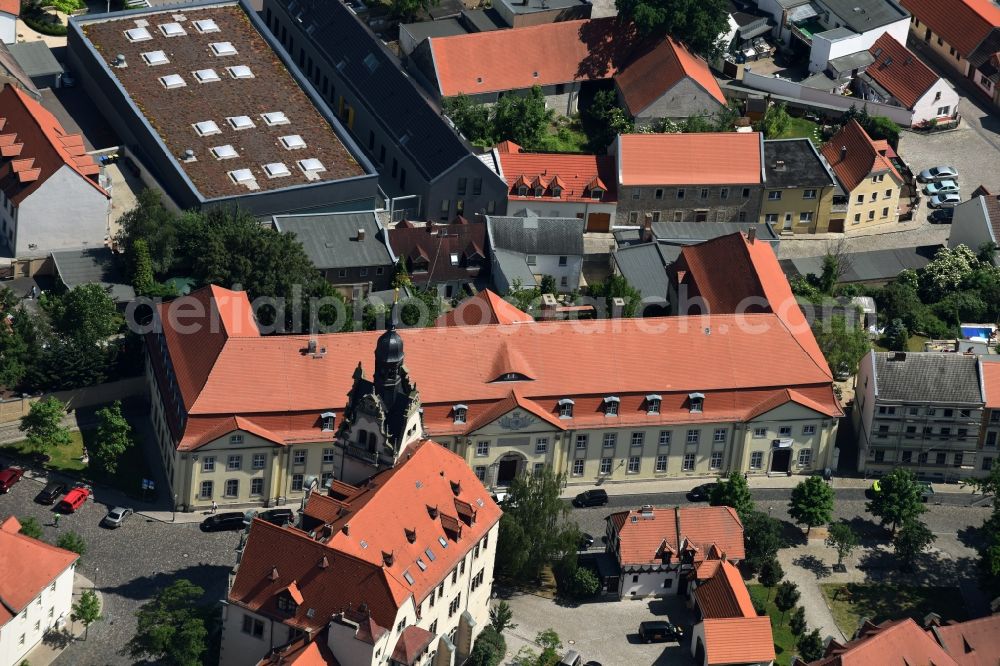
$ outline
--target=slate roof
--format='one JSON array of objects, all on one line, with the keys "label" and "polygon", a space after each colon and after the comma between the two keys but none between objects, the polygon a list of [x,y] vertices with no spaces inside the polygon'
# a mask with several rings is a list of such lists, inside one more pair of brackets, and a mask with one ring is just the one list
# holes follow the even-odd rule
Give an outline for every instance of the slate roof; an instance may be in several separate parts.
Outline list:
[{"label": "slate roof", "polygon": [[844,24],[857,33],[864,33],[900,20],[909,18],[908,12],[903,9],[895,0],[823,0],[824,4],[838,16]]},{"label": "slate roof", "polygon": [[46,43],[42,41],[30,41],[12,44],[8,46],[11,53],[29,77],[47,76],[62,73],[64,70]]},{"label": "slate roof", "polygon": [[531,268],[527,266],[525,254],[494,247],[492,252],[494,261],[499,271],[503,274],[507,281],[511,283],[517,279],[523,288],[532,288],[538,285]]},{"label": "slate roof", "polygon": [[762,135],[756,132],[746,133],[718,133],[632,134],[618,135],[615,146],[620,186],[661,185],[707,185],[718,184],[732,186],[747,184],[760,184],[762,180]]},{"label": "slate roof", "polygon": [[[12,79],[36,101],[41,101],[41,92],[36,88],[29,75],[25,72],[20,64],[14,57],[10,51],[8,45],[0,42],[0,68],[6,75]],[[15,4],[20,4],[15,0]]]},{"label": "slate roof", "polygon": [[102,247],[77,250],[56,251],[51,253],[56,272],[68,289],[85,284],[99,284],[107,289],[116,302],[123,303],[133,300],[135,296],[135,290],[122,276],[115,258],[110,249]]},{"label": "slate roof", "polygon": [[667,269],[680,255],[681,251],[680,247],[654,242],[633,245],[618,249],[613,254],[615,264],[628,283],[640,292],[643,299],[666,299],[670,282]]},{"label": "slate roof", "polygon": [[[324,0],[278,0],[282,5],[296,4],[295,14],[301,14],[301,20],[311,41],[340,71],[347,86],[353,89],[367,108],[367,112],[379,122],[390,136],[396,137],[398,144],[426,179],[431,182],[472,153],[417,87],[413,79],[404,74],[395,58],[344,3]],[[365,63],[366,59],[375,63],[372,69]]]},{"label": "slate roof", "polygon": [[[754,228],[757,240],[763,240],[772,244],[776,249],[780,241],[780,237],[774,230],[772,226],[764,223],[730,223],[726,222],[709,224],[688,222],[669,222],[652,222],[652,229],[654,236],[659,242],[682,245],[693,244],[740,232],[746,233],[750,228]],[[637,229],[614,231],[616,243],[619,247],[640,243],[640,231]]]},{"label": "slate roof", "polygon": [[584,254],[583,234],[584,230],[584,221],[578,218],[518,217],[507,217],[487,216],[487,223],[492,247],[525,254],[564,255],[571,256]]},{"label": "slate roof", "polygon": [[[841,283],[887,281],[894,279],[903,270],[917,270],[927,265],[942,246],[934,245],[849,253],[847,256],[846,269],[837,282]],[[784,259],[779,262],[788,276],[822,275],[823,256]]]},{"label": "slate roof", "polygon": [[[806,138],[763,141],[766,179],[765,185],[768,189],[796,187],[813,187],[820,188],[834,185],[834,179],[823,163],[817,151],[810,140]],[[784,162],[784,167],[779,169],[778,161]]]},{"label": "slate roof", "polygon": [[958,50],[961,55],[968,58],[996,27],[1000,27],[1000,7],[989,0],[901,0],[902,5],[949,44]]},{"label": "slate roof", "polygon": [[[273,217],[275,227],[281,232],[294,234],[301,243],[313,264],[319,269],[379,266],[392,266],[395,261],[387,246],[386,232],[381,226],[374,212],[357,212],[316,215],[282,215]],[[362,228],[365,232],[364,240],[358,240],[358,232]]]},{"label": "slate roof", "polygon": [[947,403],[982,404],[984,399],[981,391],[977,357],[971,355],[930,352],[906,352],[904,361],[891,360],[896,356],[896,352],[871,352],[874,356],[874,366],[877,397],[882,400]]},{"label": "slate roof", "polygon": [[911,110],[940,78],[915,55],[889,33],[885,33],[868,49],[875,61],[864,72],[907,108]]},{"label": "slate roof", "polygon": [[468,32],[457,18],[446,18],[441,20],[423,21],[414,23],[402,24],[399,26],[400,30],[404,30],[412,36],[417,45],[424,40],[430,37],[438,37],[467,34]]}]

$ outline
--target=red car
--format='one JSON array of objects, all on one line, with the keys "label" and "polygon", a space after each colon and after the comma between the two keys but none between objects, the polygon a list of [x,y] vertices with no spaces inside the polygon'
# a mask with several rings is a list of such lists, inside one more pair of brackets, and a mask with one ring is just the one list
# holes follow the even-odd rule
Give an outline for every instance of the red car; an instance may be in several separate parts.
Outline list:
[{"label": "red car", "polygon": [[89,488],[85,486],[77,486],[70,490],[57,505],[57,510],[64,513],[71,513],[81,507],[90,496],[91,492]]},{"label": "red car", "polygon": [[20,480],[24,473],[22,469],[15,467],[10,467],[0,471],[0,493],[6,493],[10,490],[12,486]]}]

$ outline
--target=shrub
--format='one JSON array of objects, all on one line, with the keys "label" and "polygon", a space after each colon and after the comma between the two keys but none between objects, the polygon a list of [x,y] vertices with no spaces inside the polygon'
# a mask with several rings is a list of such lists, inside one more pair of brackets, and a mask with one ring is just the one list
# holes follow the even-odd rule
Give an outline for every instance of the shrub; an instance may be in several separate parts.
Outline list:
[{"label": "shrub", "polygon": [[492,626],[487,626],[480,634],[476,640],[467,662],[467,666],[497,666],[502,660],[506,652],[506,646],[504,637],[494,630]]},{"label": "shrub", "polygon": [[600,581],[594,572],[585,567],[578,567],[570,579],[567,592],[572,596],[576,598],[586,598],[594,596],[600,590]]}]

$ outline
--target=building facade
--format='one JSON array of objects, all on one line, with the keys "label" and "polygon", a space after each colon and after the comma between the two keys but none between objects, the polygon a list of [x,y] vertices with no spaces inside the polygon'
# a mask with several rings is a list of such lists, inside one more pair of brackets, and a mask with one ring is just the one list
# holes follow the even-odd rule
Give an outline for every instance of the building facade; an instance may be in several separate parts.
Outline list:
[{"label": "building facade", "polygon": [[885,140],[874,141],[855,120],[851,120],[826,143],[822,147],[820,152],[831,167],[846,197],[846,211],[842,230],[848,233],[858,229],[897,222],[899,213],[900,196],[903,179],[891,161],[894,154]]},{"label": "building facade", "polygon": [[530,217],[486,217],[488,242],[492,252],[492,279],[497,291],[506,295],[518,281],[524,289],[539,286],[546,275],[552,278],[559,293],[567,293],[577,290],[581,283],[584,248],[583,242],[584,222],[581,218]]},{"label": "building facade", "polygon": [[764,140],[765,184],[761,199],[760,222],[770,225],[782,233],[829,233],[833,198],[837,186],[834,179],[810,140],[806,139]]}]

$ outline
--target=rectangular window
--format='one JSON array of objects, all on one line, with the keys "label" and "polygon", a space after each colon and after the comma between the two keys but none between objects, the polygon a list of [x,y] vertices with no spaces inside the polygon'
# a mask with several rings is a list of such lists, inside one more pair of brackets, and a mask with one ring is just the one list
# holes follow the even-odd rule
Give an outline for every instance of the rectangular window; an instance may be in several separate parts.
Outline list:
[{"label": "rectangular window", "polygon": [[704,200],[709,198],[709,188],[701,188],[700,193],[700,199]]},{"label": "rectangular window", "polygon": [[671,439],[671,431],[660,431],[658,441],[658,445],[662,447],[670,445]]},{"label": "rectangular window", "polygon": [[632,224],[637,224],[638,222],[638,218],[639,214],[638,211],[631,211],[629,214],[629,223]]},{"label": "rectangular window", "polygon": [[573,461],[572,474],[575,476],[582,476],[584,472],[584,460],[580,459]]},{"label": "rectangular window", "polygon": [[944,465],[946,461],[946,453],[942,452],[938,452],[936,455],[936,464],[940,465]]},{"label": "rectangular window", "polygon": [[640,198],[640,194],[641,192],[639,188],[634,188],[631,193],[631,197],[633,200],[637,200]]},{"label": "rectangular window", "polygon": [[654,191],[654,198],[657,200],[662,200],[664,191],[662,188],[656,188]]},{"label": "rectangular window", "polygon": [[548,438],[536,438],[535,451],[536,454],[543,454],[547,452]]},{"label": "rectangular window", "polygon": [[960,409],[959,412],[959,417],[965,419],[970,418],[971,414],[971,410],[965,409]]},{"label": "rectangular window", "polygon": [[997,432],[993,431],[987,433],[985,444],[985,448],[995,448],[997,443]]},{"label": "rectangular window", "polygon": [[991,471],[993,464],[993,457],[983,457],[981,460],[981,469],[984,471]]},{"label": "rectangular window", "polygon": [[210,472],[214,471],[215,467],[215,456],[207,456],[202,459],[202,472]]},{"label": "rectangular window", "polygon": [[807,467],[811,465],[812,449],[801,449],[798,454],[798,466],[803,467]]},{"label": "rectangular window", "polygon": [[230,444],[242,444],[244,440],[243,434],[235,434],[230,436]]},{"label": "rectangular window", "polygon": [[961,467],[963,463],[964,458],[964,454],[961,452],[955,452],[953,463],[954,467]]},{"label": "rectangular window", "polygon": [[558,263],[559,266],[563,267],[567,266],[568,258],[567,256],[559,256]]},{"label": "rectangular window", "polygon": [[640,456],[632,456],[628,458],[628,463],[627,472],[630,474],[635,474],[639,473],[640,469],[640,464],[641,460]]},{"label": "rectangular window", "polygon": [[803,192],[803,199],[816,199],[816,189],[805,189]]},{"label": "rectangular window", "polygon": [[782,196],[782,191],[768,191],[768,200],[774,201],[781,200]]},{"label": "rectangular window", "polygon": [[293,474],[291,487],[292,491],[302,491],[304,486],[304,474]]},{"label": "rectangular window", "polygon": [[868,211],[868,218],[869,220],[873,220],[875,217],[875,211],[874,209]]},{"label": "rectangular window", "polygon": [[688,444],[698,444],[700,436],[700,431],[692,429],[687,431],[687,438],[686,440]]},{"label": "rectangular window", "polygon": [[710,461],[710,469],[717,470],[721,468],[723,460],[723,454],[721,451],[711,452]]},{"label": "rectangular window", "polygon": [[765,223],[774,224],[778,222],[778,213],[765,213]]},{"label": "rectangular window", "polygon": [[742,198],[747,199],[750,197],[750,188],[746,187],[742,189]]},{"label": "rectangular window", "polygon": [[631,435],[631,447],[639,447],[643,446],[644,442],[644,432],[633,432]]},{"label": "rectangular window", "polygon": [[473,187],[472,192],[473,196],[480,196],[482,193],[482,188],[483,178],[473,178]]},{"label": "rectangular window", "polygon": [[264,469],[266,460],[266,454],[253,454],[252,459],[252,469],[257,470]]},{"label": "rectangular window", "polygon": [[682,467],[683,471],[693,471],[695,467],[695,454],[689,453],[684,455],[683,459],[683,463]]},{"label": "rectangular window", "polygon": [[262,621],[249,615],[245,614],[243,618],[242,632],[248,634],[255,638],[262,638],[264,629],[264,625]]},{"label": "rectangular window", "polygon": [[779,436],[783,437],[787,437],[791,436],[792,432],[792,426],[779,426]]},{"label": "rectangular window", "polygon": [[759,428],[754,428],[752,437],[755,439],[763,439],[767,437],[767,429],[763,427],[757,427]]},{"label": "rectangular window", "polygon": [[294,450],[293,453],[293,464],[298,465],[304,465],[306,462],[306,450]]},{"label": "rectangular window", "polygon": [[656,456],[655,471],[658,472],[666,472],[667,468],[668,456],[660,454]]},{"label": "rectangular window", "polygon": [[237,471],[241,469],[242,465],[242,455],[229,455],[227,462],[227,470],[232,471]]},{"label": "rectangular window", "polygon": [[441,202],[439,213],[439,219],[445,221],[449,220],[450,208],[450,200],[444,198]]},{"label": "rectangular window", "polygon": [[726,441],[727,437],[727,428],[718,428],[714,430],[713,441],[718,443]]},{"label": "rectangular window", "polygon": [[251,496],[259,496],[263,494],[263,488],[264,478],[251,478],[250,493]]},{"label": "rectangular window", "polygon": [[681,200],[685,199],[685,189],[683,188],[678,188],[676,191],[676,199]]},{"label": "rectangular window", "polygon": [[602,458],[600,465],[600,474],[607,475],[611,473],[612,469],[612,458]]},{"label": "rectangular window", "polygon": [[489,455],[489,441],[479,441],[476,445],[476,457],[484,457]]},{"label": "rectangular window", "polygon": [[759,451],[751,452],[750,463],[750,469],[762,469],[763,452]]},{"label": "rectangular window", "polygon": [[616,433],[605,433],[603,437],[603,448],[614,448],[616,445],[616,440],[617,436]]},{"label": "rectangular window", "polygon": [[799,222],[802,223],[810,223],[812,220],[812,216],[813,216],[812,212],[801,212]]},{"label": "rectangular window", "polygon": [[487,470],[486,466],[475,466],[474,469],[476,476],[480,481],[485,483],[486,471]]},{"label": "rectangular window", "polygon": [[202,481],[200,485],[199,498],[204,499],[209,499],[213,497],[213,481]]},{"label": "rectangular window", "polygon": [[816,430],[816,425],[804,425],[802,433],[805,436],[810,436],[815,434]]},{"label": "rectangular window", "polygon": [[467,189],[467,178],[462,177],[457,180],[457,194],[460,196],[465,196]]},{"label": "rectangular window", "polygon": [[886,218],[884,217],[888,217],[889,213],[889,208],[887,207],[883,207],[881,217]]},{"label": "rectangular window", "polygon": [[324,464],[333,463],[334,461],[335,450],[331,448],[325,448],[322,452],[322,461]]},{"label": "rectangular window", "polygon": [[235,479],[230,479],[225,481],[225,488],[224,497],[237,497],[239,493],[239,480]]},{"label": "rectangular window", "polygon": [[582,434],[576,436],[576,450],[586,450],[588,445],[588,435]]},{"label": "rectangular window", "polygon": [[369,150],[374,150],[375,144],[375,135],[373,131],[370,131],[368,139],[368,146]]},{"label": "rectangular window", "polygon": [[724,187],[720,188],[720,199],[724,200],[728,199],[729,192],[729,188],[727,187]]},{"label": "rectangular window", "polygon": [[526,261],[527,265],[531,266],[535,266],[537,262],[537,258],[536,255],[534,255],[528,254],[530,255],[526,255]]}]

